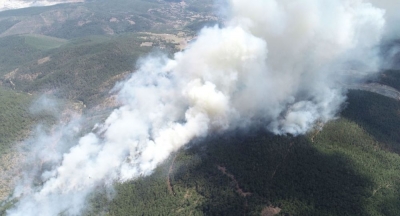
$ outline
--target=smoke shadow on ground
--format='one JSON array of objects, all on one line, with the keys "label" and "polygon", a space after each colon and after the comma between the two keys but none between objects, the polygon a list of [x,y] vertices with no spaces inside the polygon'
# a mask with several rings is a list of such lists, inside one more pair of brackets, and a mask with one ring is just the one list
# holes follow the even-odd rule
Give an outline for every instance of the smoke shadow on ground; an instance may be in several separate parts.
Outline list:
[{"label": "smoke shadow on ground", "polygon": [[373,93],[359,90],[353,90],[348,93],[348,105],[341,115],[350,120],[355,122],[362,127],[378,141],[380,142],[382,148],[395,152],[400,155],[400,135],[398,132],[398,128],[400,124],[400,102],[396,100]]}]

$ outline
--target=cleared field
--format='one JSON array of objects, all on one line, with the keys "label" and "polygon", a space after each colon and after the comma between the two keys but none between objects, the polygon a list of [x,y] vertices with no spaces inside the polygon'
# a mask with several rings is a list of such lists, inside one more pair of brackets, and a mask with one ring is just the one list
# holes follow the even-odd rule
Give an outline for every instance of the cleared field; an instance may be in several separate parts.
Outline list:
[{"label": "cleared field", "polygon": [[31,35],[23,35],[25,43],[26,44],[38,49],[43,50],[48,50],[60,47],[68,42],[68,40],[59,38],[42,35],[39,35],[33,34]]}]

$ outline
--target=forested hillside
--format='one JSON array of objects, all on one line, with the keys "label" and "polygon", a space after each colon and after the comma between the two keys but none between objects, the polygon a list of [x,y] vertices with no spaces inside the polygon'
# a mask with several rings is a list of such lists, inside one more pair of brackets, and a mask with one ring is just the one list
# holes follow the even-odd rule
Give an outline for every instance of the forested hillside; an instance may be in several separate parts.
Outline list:
[{"label": "forested hillside", "polygon": [[[367,91],[349,90],[346,105],[336,119],[302,136],[276,135],[269,132],[261,125],[243,130],[230,131],[206,138],[199,138],[176,152],[151,175],[126,182],[115,182],[114,187],[98,186],[90,197],[83,215],[264,215],[383,215],[396,216],[400,214],[400,101]],[[77,104],[77,110],[88,117],[84,130],[91,131],[95,117],[104,119],[117,104],[110,96],[110,91],[115,84],[135,72],[135,61],[151,52],[169,55],[184,48],[195,36],[201,27],[224,22],[213,14],[214,9],[210,1],[167,1],[123,0],[111,1],[99,0],[75,4],[0,12],[0,99],[0,157],[10,151],[16,151],[17,144],[28,136],[37,123],[47,122],[50,129],[55,120],[54,114],[33,112],[30,108],[42,95],[59,98],[60,109],[54,112],[62,113],[69,104]],[[400,90],[400,70],[389,70],[384,72],[374,81]],[[16,200],[7,200],[1,204],[0,215],[5,214],[6,209],[11,208]],[[35,20],[35,25],[31,25],[31,20]]]},{"label": "forested hillside", "polygon": [[399,101],[376,94],[363,91],[353,90],[348,93],[348,102],[339,119],[333,121],[324,126],[322,130],[316,130],[304,136],[276,136],[256,127],[245,131],[234,131],[209,138],[193,141],[190,147],[179,151],[155,171],[153,175],[129,182],[115,185],[116,192],[111,200],[107,189],[93,195],[91,199],[91,208],[87,210],[86,215],[96,215],[100,213],[108,215],[268,215],[400,215],[400,160],[397,130],[400,121],[399,108]]},{"label": "forested hillside", "polygon": [[0,87],[0,111],[0,154],[10,151],[14,143],[25,138],[29,134],[29,130],[33,123],[34,119],[29,113],[29,106],[33,99],[30,95],[23,93],[19,93]]}]

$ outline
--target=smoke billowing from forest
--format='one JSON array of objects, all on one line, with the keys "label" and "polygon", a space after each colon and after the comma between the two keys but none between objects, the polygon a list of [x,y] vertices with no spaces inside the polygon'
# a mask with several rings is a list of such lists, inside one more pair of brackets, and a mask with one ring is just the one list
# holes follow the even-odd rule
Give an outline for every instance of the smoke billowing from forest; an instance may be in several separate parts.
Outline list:
[{"label": "smoke billowing from forest", "polygon": [[[73,146],[52,158],[48,170],[40,173],[41,185],[34,187],[32,182],[23,181],[23,186],[16,188],[15,196],[22,195],[15,208],[8,211],[8,215],[56,215],[61,212],[74,215],[79,213],[85,205],[85,197],[97,187],[117,181],[125,181],[149,174],[172,153],[196,138],[223,131],[248,127],[255,124],[262,125],[273,133],[282,135],[287,134],[300,135],[334,118],[337,114],[346,98],[343,84],[349,80],[361,81],[379,71],[381,61],[378,54],[381,39],[391,33],[385,23],[388,18],[384,8],[380,8],[367,1],[357,0],[305,0],[301,1],[283,0],[228,0],[227,21],[224,27],[208,27],[200,31],[197,39],[181,52],[175,53],[173,58],[153,54],[143,58],[137,64],[137,69],[127,81],[118,84],[115,89],[123,106],[113,111],[107,120],[90,133],[86,134]],[[59,134],[71,130],[72,126],[61,128]],[[46,137],[37,142],[48,142]]]}]

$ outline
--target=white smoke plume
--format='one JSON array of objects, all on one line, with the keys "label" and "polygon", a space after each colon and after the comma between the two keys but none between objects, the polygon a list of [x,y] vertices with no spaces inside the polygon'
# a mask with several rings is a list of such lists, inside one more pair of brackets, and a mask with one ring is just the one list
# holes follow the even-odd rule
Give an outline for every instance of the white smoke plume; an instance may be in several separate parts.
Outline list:
[{"label": "white smoke plume", "polygon": [[398,21],[400,20],[400,12],[399,14],[400,8],[400,2],[395,0],[371,0],[372,4],[376,6],[385,9],[385,13],[384,17],[386,21],[386,25],[384,39],[388,40],[397,39],[397,41],[400,37],[400,25],[398,25]]},{"label": "white smoke plume", "polygon": [[125,82],[118,84],[115,90],[124,106],[113,111],[106,121],[90,133],[83,136],[78,143],[53,161],[58,165],[43,173],[41,177],[42,185],[17,192],[21,197],[15,208],[8,211],[8,215],[56,215],[61,212],[72,215],[78,214],[84,206],[85,197],[95,188],[102,185],[110,185],[114,182],[131,180],[143,175],[148,175],[173,152],[190,142],[193,138],[206,136],[211,133],[246,127],[259,122],[276,134],[302,134],[313,128],[317,123],[324,123],[335,117],[345,99],[345,90],[341,85],[354,70],[363,77],[373,74],[380,67],[376,49],[385,31],[385,11],[365,1],[359,0],[304,0],[300,1],[284,0],[229,0],[229,17],[225,27],[214,27],[202,29],[196,40],[183,51],[176,53],[172,59],[162,56],[150,56],[139,61],[137,71]]}]

